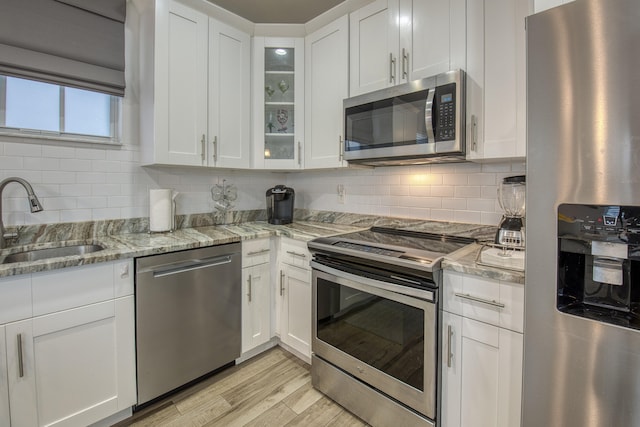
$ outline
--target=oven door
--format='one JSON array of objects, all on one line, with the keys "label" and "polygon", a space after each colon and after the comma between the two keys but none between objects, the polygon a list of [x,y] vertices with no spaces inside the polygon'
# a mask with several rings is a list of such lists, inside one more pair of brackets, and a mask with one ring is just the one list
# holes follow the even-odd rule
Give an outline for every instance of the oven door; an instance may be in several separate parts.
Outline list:
[{"label": "oven door", "polygon": [[437,335],[437,300],[436,291],[413,288],[363,277],[313,262],[313,325],[312,350],[314,354],[431,419],[436,419]]}]

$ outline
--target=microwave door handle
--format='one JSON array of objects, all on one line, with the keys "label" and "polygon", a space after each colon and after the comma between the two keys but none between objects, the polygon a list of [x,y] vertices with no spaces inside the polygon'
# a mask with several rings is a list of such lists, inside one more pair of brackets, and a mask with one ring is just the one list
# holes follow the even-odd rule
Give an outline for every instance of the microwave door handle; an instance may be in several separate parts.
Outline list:
[{"label": "microwave door handle", "polygon": [[433,123],[433,112],[434,104],[435,88],[431,88],[433,89],[429,89],[427,96],[425,108],[425,125],[428,139],[427,142],[431,143],[435,142],[435,135]]}]

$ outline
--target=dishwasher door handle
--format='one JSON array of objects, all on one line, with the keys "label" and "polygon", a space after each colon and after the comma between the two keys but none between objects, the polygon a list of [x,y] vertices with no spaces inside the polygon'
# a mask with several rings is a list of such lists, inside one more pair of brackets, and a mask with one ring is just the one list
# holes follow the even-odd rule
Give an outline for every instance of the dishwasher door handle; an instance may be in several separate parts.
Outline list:
[{"label": "dishwasher door handle", "polygon": [[155,278],[159,278],[191,271],[227,264],[232,261],[232,255],[222,256],[199,260],[194,260],[167,268],[162,269],[152,270],[153,276]]}]

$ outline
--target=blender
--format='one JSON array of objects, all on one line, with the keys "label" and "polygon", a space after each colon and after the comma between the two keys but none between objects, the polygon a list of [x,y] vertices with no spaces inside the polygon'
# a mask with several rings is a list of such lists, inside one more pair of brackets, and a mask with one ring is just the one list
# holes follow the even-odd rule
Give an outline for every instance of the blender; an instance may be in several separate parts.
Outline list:
[{"label": "blender", "polygon": [[499,245],[514,248],[524,248],[525,242],[524,224],[523,220],[525,213],[525,201],[526,177],[522,175],[517,176],[505,177],[498,187],[498,200],[504,214],[495,237],[495,243]]}]

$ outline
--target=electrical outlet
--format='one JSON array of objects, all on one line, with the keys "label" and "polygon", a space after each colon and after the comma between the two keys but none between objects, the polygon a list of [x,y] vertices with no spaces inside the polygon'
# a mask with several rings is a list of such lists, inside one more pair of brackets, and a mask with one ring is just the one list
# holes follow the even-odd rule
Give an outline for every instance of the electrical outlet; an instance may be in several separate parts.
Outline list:
[{"label": "electrical outlet", "polygon": [[337,200],[338,204],[344,204],[345,202],[345,189],[344,184],[338,184],[337,187]]}]

